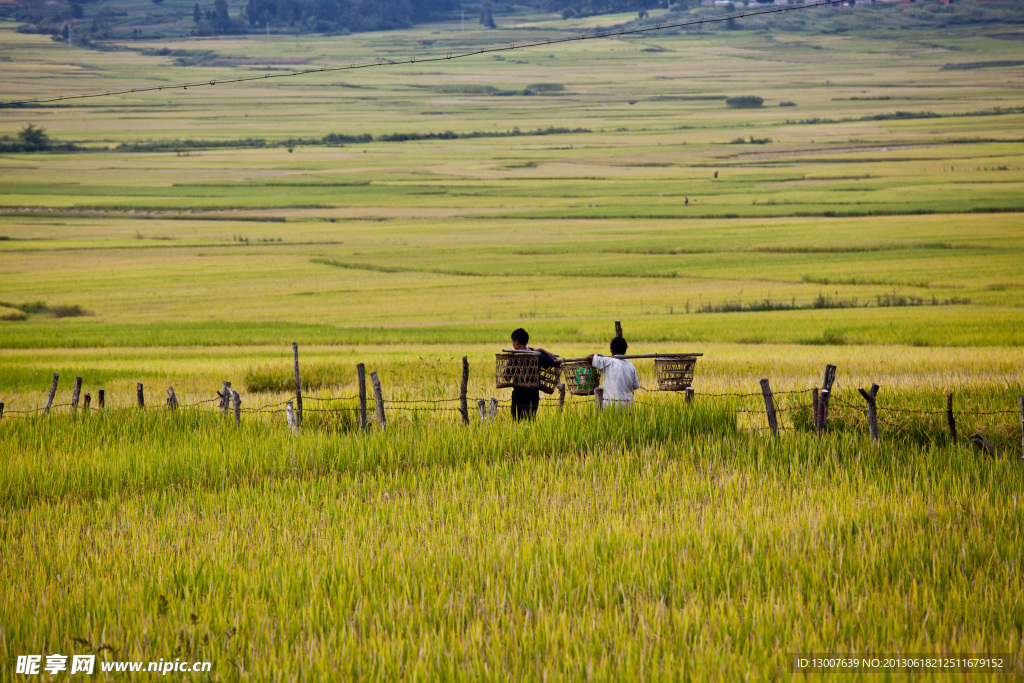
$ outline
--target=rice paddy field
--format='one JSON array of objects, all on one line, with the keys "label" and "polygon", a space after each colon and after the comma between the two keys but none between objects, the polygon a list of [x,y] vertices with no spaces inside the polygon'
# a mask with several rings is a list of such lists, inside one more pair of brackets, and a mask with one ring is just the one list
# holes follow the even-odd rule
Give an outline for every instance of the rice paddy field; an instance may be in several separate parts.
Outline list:
[{"label": "rice paddy field", "polygon": [[[171,675],[188,680],[767,680],[832,677],[835,671],[795,672],[797,653],[1000,657],[1001,669],[951,672],[915,667],[843,676],[884,680],[1014,680],[1024,676],[1022,396],[1024,392],[1024,31],[1014,24],[907,30],[891,23],[856,32],[677,30],[573,42],[433,63],[388,65],[387,60],[552,37],[624,23],[626,15],[569,20],[526,14],[504,17],[498,31],[448,24],[353,36],[243,36],[126,43],[123,50],[82,50],[0,24],[0,98],[4,101],[232,77],[381,59],[380,67],[0,108],[0,135],[13,139],[30,123],[75,150],[0,153],[0,403],[0,680],[24,680],[14,665],[20,655],[96,654],[98,661],[211,661],[210,673]],[[492,369],[513,328],[526,327],[534,343],[569,358],[605,350],[619,320],[634,353],[698,352],[693,401],[658,389],[652,360],[636,360],[643,388],[631,413],[597,410],[592,398],[545,396],[535,422],[514,424]],[[380,375],[388,423],[359,430],[356,364]],[[814,432],[810,400],[828,362],[838,366],[827,430]],[[283,403],[294,397],[292,342],[299,344],[305,414],[296,433],[286,425]],[[872,443],[859,392],[877,382],[880,441]],[[780,436],[768,433],[759,381],[769,377],[780,411]],[[240,424],[218,410],[216,393],[226,379],[241,396]],[[469,425],[457,412],[463,356],[469,364]],[[76,376],[93,404],[69,407]],[[475,408],[493,397],[505,403],[485,422]],[[60,374],[53,410],[41,415],[54,373]],[[728,107],[737,96],[762,97],[759,108]],[[974,447],[973,432],[996,445],[1000,458]],[[958,436],[951,438],[945,410],[951,393]],[[137,382],[144,384],[146,409],[136,407]],[[182,407],[164,406],[170,386]]]}]

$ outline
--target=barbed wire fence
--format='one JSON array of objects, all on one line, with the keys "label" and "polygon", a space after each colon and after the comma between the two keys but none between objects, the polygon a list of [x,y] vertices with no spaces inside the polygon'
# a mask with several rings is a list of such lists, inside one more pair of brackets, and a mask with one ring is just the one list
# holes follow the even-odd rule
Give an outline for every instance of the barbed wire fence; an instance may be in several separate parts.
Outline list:
[{"label": "barbed wire fence", "polygon": [[[1015,409],[964,409],[955,407],[953,394],[947,394],[946,409],[926,409],[877,403],[878,384],[869,391],[858,389],[865,402],[855,403],[834,389],[836,366],[827,364],[823,386],[772,391],[768,379],[760,380],[760,391],[696,391],[692,386],[676,393],[642,386],[632,402],[645,410],[667,405],[666,394],[683,394],[686,405],[699,401],[729,401],[740,429],[755,433],[768,433],[775,438],[784,433],[806,432],[822,435],[840,430],[862,429],[865,421],[872,441],[880,441],[879,424],[884,427],[887,440],[905,438],[922,429],[941,430],[947,443],[956,445],[962,432],[972,432],[968,438],[980,449],[998,457],[1006,454],[979,432],[984,418],[1018,416],[1022,450],[1024,454],[1024,395]],[[372,371],[373,393],[367,392],[364,364],[358,364],[359,394],[303,395],[297,344],[293,344],[296,391],[288,399],[260,405],[242,407],[242,397],[226,380],[213,398],[180,403],[172,387],[167,389],[166,410],[201,410],[215,403],[226,418],[233,414],[237,426],[242,424],[242,414],[270,418],[285,414],[289,427],[298,432],[305,413],[328,419],[349,420],[361,430],[386,427],[388,414],[429,414],[470,424],[472,411],[478,413],[481,422],[490,422],[512,405],[511,399],[468,396],[469,358],[462,357],[463,374],[459,397],[386,399],[378,375]],[[80,399],[82,379],[77,377],[71,401],[53,404],[60,373],[55,373],[46,407],[15,408],[11,403],[0,402],[0,419],[41,419],[54,412],[94,414],[106,411],[104,389],[99,390],[99,406],[92,405],[89,392]],[[601,388],[594,389],[595,396],[567,396],[565,384],[559,383],[555,392],[539,401],[536,408],[557,411],[604,410]],[[136,409],[146,409],[142,382],[137,384]],[[1002,424],[1000,431],[1012,431],[1015,427]]]}]

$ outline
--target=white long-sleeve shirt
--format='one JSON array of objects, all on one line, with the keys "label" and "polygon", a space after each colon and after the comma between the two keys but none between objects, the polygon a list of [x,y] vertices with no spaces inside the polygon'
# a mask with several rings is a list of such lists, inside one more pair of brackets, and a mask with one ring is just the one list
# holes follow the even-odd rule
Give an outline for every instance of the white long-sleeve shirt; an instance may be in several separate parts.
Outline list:
[{"label": "white long-sleeve shirt", "polygon": [[627,360],[595,354],[592,361],[593,366],[602,372],[602,387],[604,391],[604,401],[630,407],[633,401],[633,392],[641,387],[639,382],[635,367]]}]

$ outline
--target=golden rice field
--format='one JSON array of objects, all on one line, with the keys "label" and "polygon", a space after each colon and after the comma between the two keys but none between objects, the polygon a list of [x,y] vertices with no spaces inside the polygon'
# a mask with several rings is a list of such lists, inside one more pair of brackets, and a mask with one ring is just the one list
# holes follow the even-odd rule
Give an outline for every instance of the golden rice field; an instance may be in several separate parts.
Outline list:
[{"label": "golden rice field", "polygon": [[[171,676],[193,680],[772,680],[793,678],[796,653],[999,656],[1005,664],[993,673],[891,670],[881,680],[1014,680],[1024,675],[1021,398],[1024,393],[1024,100],[1019,60],[1020,28],[1007,25],[913,32],[676,31],[569,43],[458,60],[0,108],[0,136],[14,137],[30,123],[78,151],[0,154],[0,583],[0,680],[18,680],[18,656],[92,654],[100,661],[210,661],[211,673]],[[209,51],[240,66],[175,66],[174,56],[77,49],[0,24],[0,100],[229,77],[530,40],[627,18],[560,19],[524,14],[495,32],[438,23],[413,30],[351,36],[191,39],[143,47]],[[476,399],[509,399],[494,383],[494,355],[522,325],[540,345],[569,358],[605,350],[618,320],[635,353],[699,352],[692,403],[658,388],[651,360],[636,360],[643,389],[632,412],[598,411],[590,397],[545,397],[535,423],[478,417]],[[358,429],[356,363],[380,375],[388,425]],[[828,362],[839,366],[827,431],[814,433],[809,399]],[[305,414],[297,433],[286,425],[283,402],[294,398],[292,341],[299,343]],[[780,409],[780,437],[768,434],[758,380],[769,377]],[[880,442],[871,442],[859,392],[877,382]],[[225,379],[241,394],[240,425],[212,402]],[[469,425],[456,412],[463,356],[469,362]],[[762,108],[730,109],[726,97],[760,95]],[[970,443],[977,431],[1003,451],[994,459]],[[76,376],[93,404],[69,409]],[[959,438],[951,440],[944,410],[952,393]],[[60,375],[54,410],[41,416],[54,372]],[[136,383],[144,383],[146,409],[136,408]],[[183,407],[164,405],[171,386]]]}]

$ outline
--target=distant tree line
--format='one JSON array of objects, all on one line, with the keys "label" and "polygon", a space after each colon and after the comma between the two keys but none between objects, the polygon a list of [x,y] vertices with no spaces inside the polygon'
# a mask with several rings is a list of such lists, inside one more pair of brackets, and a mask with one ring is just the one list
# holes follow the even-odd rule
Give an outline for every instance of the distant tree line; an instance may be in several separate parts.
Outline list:
[{"label": "distant tree line", "polygon": [[42,127],[38,127],[33,124],[28,124],[14,138],[6,135],[0,137],[0,152],[6,153],[15,152],[73,151],[78,149],[75,144],[52,140]]},{"label": "distant tree line", "polygon": [[[338,0],[248,0],[244,14],[251,26],[276,25],[303,26],[316,31],[346,30],[351,31],[376,30],[405,27],[420,23],[459,16],[463,11],[467,17],[478,17],[480,24],[492,28],[496,26],[495,16],[518,7],[527,7],[560,13],[565,17],[594,15],[621,12],[641,12],[665,5],[665,0],[519,0],[513,5],[512,1],[489,0]],[[698,5],[700,0],[676,0],[670,3],[678,9]]]},{"label": "distant tree line", "polygon": [[648,11],[657,8],[663,8],[669,5],[678,10],[700,5],[700,0],[553,0],[546,0],[545,7],[548,11],[561,13],[563,18],[580,17],[613,13],[637,12],[640,18],[646,18]]},{"label": "distant tree line", "polygon": [[[403,28],[431,21],[460,18],[471,19],[486,27],[497,27],[502,14],[525,8],[560,13],[563,17],[586,16],[615,12],[638,12],[642,18],[649,9],[665,6],[666,0],[195,0],[188,2],[169,0],[152,0],[153,5],[162,8],[159,23],[170,21],[178,28],[165,25],[154,34],[151,27],[145,35],[152,37],[161,33],[211,35],[255,32],[266,26],[295,33],[342,33]],[[88,46],[94,41],[145,37],[137,26],[153,24],[153,17],[137,5],[120,3],[116,0],[18,0],[10,4],[0,2],[0,16],[20,22],[22,31],[48,33],[56,40],[68,41],[80,46]],[[698,5],[700,0],[676,0],[671,4],[677,9]]]},{"label": "distant tree line", "polygon": [[[100,40],[113,37],[112,31],[113,23],[119,13],[115,5],[98,2],[94,0],[61,0],[56,2],[48,0],[18,0],[14,4],[0,5],[0,16],[13,19],[21,24],[18,30],[24,32],[51,33],[56,40],[71,42],[72,26],[74,26],[74,42],[79,45],[88,46],[92,40]],[[85,7],[91,7],[87,17]]]},{"label": "distant tree line", "polygon": [[183,139],[138,141],[119,145],[116,150],[135,152],[176,151],[195,149],[234,148],[259,148],[282,146],[292,149],[297,146],[340,146],[376,142],[399,142],[433,140],[447,140],[576,134],[591,133],[589,128],[550,127],[523,131],[517,127],[502,131],[478,131],[458,132],[448,131],[432,133],[403,132],[377,135],[361,134],[331,133],[319,138],[292,138],[281,141],[271,141],[256,137],[228,140]]},{"label": "distant tree line", "polygon": [[382,30],[407,27],[414,24],[454,16],[460,8],[459,0],[248,0],[243,13],[250,26],[261,27],[268,23],[275,26],[284,25],[320,32]]},{"label": "distant tree line", "polygon": [[[526,9],[560,14],[563,18],[582,17],[612,13],[635,13],[635,21],[646,21],[651,10],[667,7],[672,13],[723,12],[739,10],[741,2],[712,9],[700,6],[700,0],[152,0],[152,5],[124,2],[120,0],[16,0],[12,3],[0,1],[0,17],[18,21],[20,31],[50,33],[54,39],[79,46],[89,46],[98,41],[159,38],[169,36],[240,34],[257,32],[266,27],[289,33],[343,33],[404,28],[426,22],[462,18],[489,28],[499,27],[503,16]],[[854,11],[824,11],[732,20],[717,28],[730,29],[804,31],[823,33],[876,28],[880,17],[886,16],[887,25],[905,28],[975,24],[1024,24],[1024,4],[1018,0],[960,0],[948,6],[937,1],[928,3],[869,5],[860,3]]]}]

